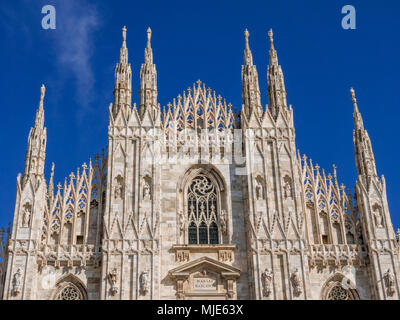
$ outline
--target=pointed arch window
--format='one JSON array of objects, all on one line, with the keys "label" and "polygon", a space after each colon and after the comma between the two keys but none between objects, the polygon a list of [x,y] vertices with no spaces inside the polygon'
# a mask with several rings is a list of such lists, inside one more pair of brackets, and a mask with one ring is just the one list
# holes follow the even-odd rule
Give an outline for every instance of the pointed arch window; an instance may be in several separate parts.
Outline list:
[{"label": "pointed arch window", "polygon": [[67,275],[66,277],[57,284],[55,292],[53,298],[55,300],[87,300],[87,292],[84,286],[78,279],[71,275]]},{"label": "pointed arch window", "polygon": [[187,191],[187,206],[188,228],[188,244],[219,244],[219,229],[218,225],[219,199],[218,190],[209,177],[201,174],[192,179]]},{"label": "pointed arch window", "polygon": [[82,300],[82,295],[78,289],[74,286],[72,285],[68,285],[62,289],[57,297],[57,300]]}]

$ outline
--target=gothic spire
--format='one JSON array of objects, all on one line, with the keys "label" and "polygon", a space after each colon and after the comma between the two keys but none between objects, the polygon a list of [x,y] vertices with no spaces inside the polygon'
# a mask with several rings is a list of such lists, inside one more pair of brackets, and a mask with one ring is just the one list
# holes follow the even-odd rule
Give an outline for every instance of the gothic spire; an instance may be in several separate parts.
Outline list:
[{"label": "gothic spire", "polygon": [[249,44],[249,37],[250,35],[247,29],[244,32],[245,41],[244,60],[244,64],[242,67],[242,71],[241,75],[242,79],[242,93],[243,109],[247,117],[249,117],[252,111],[256,109],[259,113],[259,116],[261,116],[262,110],[258,77],[258,73],[255,65],[253,65],[253,59]]},{"label": "gothic spire", "polygon": [[278,66],[278,60],[277,53],[274,47],[274,45],[273,32],[271,28],[268,33],[268,35],[270,43],[269,59],[271,67],[272,66]]},{"label": "gothic spire", "polygon": [[45,87],[43,84],[40,90],[40,100],[38,108],[36,112],[35,120],[35,124],[33,128],[31,128],[28,139],[28,145],[25,159],[24,180],[25,182],[29,175],[43,175],[44,169],[47,136],[46,129],[44,126],[44,107]]},{"label": "gothic spire", "polygon": [[253,59],[251,51],[249,45],[249,37],[250,35],[247,29],[246,29],[244,33],[245,39],[245,44],[244,57],[244,61],[245,65],[253,65]]},{"label": "gothic spire", "polygon": [[157,107],[157,98],[158,94],[157,85],[157,74],[156,67],[153,62],[153,53],[151,45],[151,38],[152,32],[150,28],[148,28],[147,33],[147,45],[145,49],[145,55],[144,64],[142,64],[140,74],[140,88],[139,92],[140,98],[140,102],[139,107],[142,118],[146,110],[153,111],[152,114],[154,118]]},{"label": "gothic spire", "polygon": [[114,99],[113,108],[113,112],[114,118],[118,113],[121,108],[126,109],[130,108],[131,104],[132,88],[132,75],[131,66],[128,61],[128,49],[126,43],[126,36],[127,28],[124,26],[122,30],[122,45],[120,51],[120,62],[116,65],[115,74]]},{"label": "gothic spire", "polygon": [[40,90],[41,93],[39,105],[36,113],[35,122],[35,127],[44,129],[43,128],[44,126],[44,106],[43,108],[45,94],[45,90],[46,90],[44,85],[43,84]]},{"label": "gothic spire", "polygon": [[367,132],[364,128],[364,126],[361,114],[359,111],[356,98],[354,89],[352,87],[350,91],[351,95],[354,109],[353,113],[353,117],[355,129],[353,131],[353,141],[355,153],[355,159],[357,170],[359,177],[363,177],[372,176],[377,177],[376,165],[371,143],[369,136]]},{"label": "gothic spire", "polygon": [[145,51],[145,63],[148,64],[153,64],[153,54],[151,46],[151,38],[152,32],[150,28],[148,28],[147,33],[147,45]]},{"label": "gothic spire", "polygon": [[277,53],[274,46],[273,33],[271,29],[268,33],[270,43],[269,60],[270,65],[269,65],[267,70],[268,90],[269,106],[272,116],[276,119],[280,111],[283,107],[287,107],[286,94],[284,79],[283,73],[281,67],[278,63]]},{"label": "gothic spire", "polygon": [[353,88],[351,88],[350,91],[352,99],[353,105],[353,115],[354,125],[356,130],[360,129],[363,130],[364,128],[363,120],[358,108],[357,101],[355,94],[355,92]]},{"label": "gothic spire", "polygon": [[123,64],[128,64],[128,51],[126,43],[126,35],[127,29],[125,25],[122,30],[122,39],[123,37],[122,45],[120,51],[120,63]]}]

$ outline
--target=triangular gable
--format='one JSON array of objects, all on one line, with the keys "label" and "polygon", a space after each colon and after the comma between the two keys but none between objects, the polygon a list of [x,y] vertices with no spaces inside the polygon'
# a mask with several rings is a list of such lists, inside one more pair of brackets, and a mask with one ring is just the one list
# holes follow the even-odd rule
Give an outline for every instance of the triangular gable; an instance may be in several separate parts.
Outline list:
[{"label": "triangular gable", "polygon": [[189,274],[197,269],[207,267],[211,268],[216,269],[222,274],[228,274],[232,276],[240,277],[241,271],[238,269],[229,265],[216,260],[205,256],[180,266],[169,271],[170,276],[178,276],[184,274]]}]

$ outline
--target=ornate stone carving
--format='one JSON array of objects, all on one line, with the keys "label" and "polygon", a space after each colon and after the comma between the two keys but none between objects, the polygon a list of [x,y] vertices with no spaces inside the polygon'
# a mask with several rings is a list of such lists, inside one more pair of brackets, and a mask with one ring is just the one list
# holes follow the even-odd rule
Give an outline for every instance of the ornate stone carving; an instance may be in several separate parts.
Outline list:
[{"label": "ornate stone carving", "polygon": [[224,210],[221,210],[220,219],[220,224],[222,233],[225,235],[227,234],[227,215],[226,210],[222,209]]},{"label": "ornate stone carving", "polygon": [[294,291],[294,292],[296,295],[300,295],[302,292],[302,283],[300,274],[298,268],[296,268],[292,274],[292,277],[291,277],[293,285]]},{"label": "ornate stone carving", "polygon": [[285,199],[290,198],[292,198],[292,183],[291,178],[287,175],[283,178],[284,184],[283,188],[284,192],[284,197]]},{"label": "ornate stone carving", "polygon": [[20,293],[22,288],[21,284],[21,280],[22,274],[21,268],[18,268],[15,274],[14,273],[13,282],[13,293],[15,296],[19,294]]},{"label": "ornate stone carving", "polygon": [[111,285],[111,293],[114,297],[118,292],[118,288],[117,284],[118,278],[118,273],[117,268],[114,268],[109,274],[109,278]]},{"label": "ornate stone carving", "polygon": [[377,228],[383,227],[382,222],[383,221],[381,211],[381,207],[377,204],[375,204],[372,209],[373,209],[373,213],[375,221],[375,224]]},{"label": "ornate stone carving", "polygon": [[265,269],[265,270],[262,274],[263,290],[264,288],[263,292],[265,297],[269,297],[271,293],[272,289],[271,287],[272,287],[273,274],[272,270]]},{"label": "ornate stone carving", "polygon": [[176,261],[179,262],[185,262],[189,261],[190,255],[190,251],[188,250],[177,250],[176,253]]},{"label": "ornate stone carving", "polygon": [[149,176],[145,176],[142,180],[142,188],[143,200],[151,200],[151,186],[150,188],[151,183],[151,179]]},{"label": "ornate stone carving", "polygon": [[256,199],[259,200],[263,200],[265,199],[263,183],[263,178],[262,180],[261,176],[258,176],[255,180],[256,186],[255,188],[256,192]]},{"label": "ornate stone carving", "polygon": [[32,213],[32,208],[30,204],[31,203],[26,203],[23,207],[22,223],[21,226],[26,228],[30,226],[31,217]]},{"label": "ornate stone carving", "polygon": [[183,213],[180,209],[180,211],[178,211],[178,223],[179,227],[180,235],[183,235],[185,228],[185,218]]},{"label": "ornate stone carving", "polygon": [[140,287],[142,295],[146,295],[147,294],[149,289],[148,278],[148,271],[144,271],[141,273],[140,280]]},{"label": "ornate stone carving", "polygon": [[119,175],[115,180],[114,195],[115,199],[121,199],[123,195],[123,180],[122,176]]},{"label": "ornate stone carving", "polygon": [[389,268],[384,275],[384,281],[385,279],[388,294],[391,296],[395,293],[395,279],[393,274]]},{"label": "ornate stone carving", "polygon": [[220,250],[219,253],[219,261],[224,262],[229,262],[233,261],[233,251],[229,250]]}]

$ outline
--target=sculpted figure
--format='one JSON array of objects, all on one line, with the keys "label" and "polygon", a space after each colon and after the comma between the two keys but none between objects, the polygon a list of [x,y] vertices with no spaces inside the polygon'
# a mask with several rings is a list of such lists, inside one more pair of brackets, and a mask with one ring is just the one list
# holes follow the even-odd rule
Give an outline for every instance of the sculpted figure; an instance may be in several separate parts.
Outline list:
[{"label": "sculpted figure", "polygon": [[18,268],[16,273],[14,274],[13,281],[13,289],[14,295],[18,295],[21,291],[21,281],[22,273],[20,268]]},{"label": "sculpted figure", "polygon": [[109,273],[109,277],[111,284],[111,291],[112,295],[114,295],[118,293],[117,280],[118,282],[118,273],[116,268],[115,268]]},{"label": "sculpted figure", "polygon": [[296,268],[292,275],[292,280],[295,291],[297,295],[301,294],[302,292],[301,286],[302,284],[300,276],[298,269],[299,268]]},{"label": "sculpted figure", "polygon": [[285,177],[284,190],[284,197],[286,198],[290,198],[292,197],[291,182],[290,178],[287,176]]},{"label": "sculpted figure", "polygon": [[395,291],[395,281],[393,273],[388,269],[385,274],[384,276],[386,279],[386,283],[389,295],[393,295]]},{"label": "sculpted figure", "polygon": [[264,192],[262,184],[260,181],[256,180],[256,199],[259,200],[263,200],[264,198]]},{"label": "sculpted figure", "polygon": [[375,222],[377,227],[382,227],[382,217],[380,212],[380,208],[379,207],[375,207],[373,210],[373,213],[375,218]]},{"label": "sculpted figure", "polygon": [[143,295],[146,295],[148,291],[148,271],[143,271],[140,277],[140,282],[141,290]]},{"label": "sculpted figure", "polygon": [[31,211],[29,205],[25,205],[24,212],[23,211],[22,227],[29,227],[30,223],[31,215]]},{"label": "sculpted figure", "polygon": [[148,200],[150,200],[150,187],[146,180],[143,180],[144,185],[143,188],[143,199]]},{"label": "sculpted figure", "polygon": [[273,276],[273,274],[272,270],[265,269],[265,270],[262,274],[264,290],[264,295],[268,298],[271,292],[271,288]]}]

